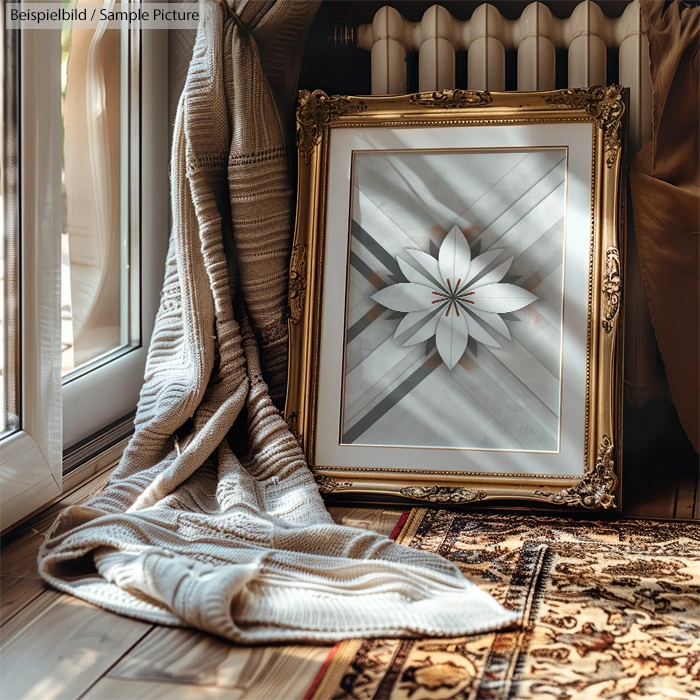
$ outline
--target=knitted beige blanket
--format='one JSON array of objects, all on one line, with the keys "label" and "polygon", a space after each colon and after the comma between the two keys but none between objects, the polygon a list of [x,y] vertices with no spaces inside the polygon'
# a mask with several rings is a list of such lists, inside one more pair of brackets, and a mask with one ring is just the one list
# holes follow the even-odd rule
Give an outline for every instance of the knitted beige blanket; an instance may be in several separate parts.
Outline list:
[{"label": "knitted beige blanket", "polygon": [[[294,44],[312,17],[314,8],[305,0],[229,0],[235,15],[211,0],[205,2],[191,66],[178,110],[172,158],[173,225],[162,298],[152,342],[133,437],[105,490],[85,504],[65,509],[50,530],[39,556],[39,572],[52,586],[110,610],[155,623],[196,627],[239,642],[329,641],[360,636],[459,635],[507,626],[517,618],[464,578],[456,566],[431,553],[409,549],[379,535],[336,525],[327,513],[301,451],[270,397],[281,398],[285,383],[287,266],[290,242],[290,184],[282,129],[258,54],[259,46],[272,86],[294,54]],[[173,437],[190,423],[195,430],[181,443]]]}]

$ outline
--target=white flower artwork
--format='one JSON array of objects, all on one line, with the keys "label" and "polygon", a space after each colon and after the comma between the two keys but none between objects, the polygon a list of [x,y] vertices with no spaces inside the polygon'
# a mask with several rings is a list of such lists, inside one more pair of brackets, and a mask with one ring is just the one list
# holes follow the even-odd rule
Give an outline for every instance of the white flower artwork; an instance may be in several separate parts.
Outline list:
[{"label": "white flower artwork", "polygon": [[500,314],[516,311],[534,302],[537,296],[515,284],[501,282],[511,267],[514,255],[490,270],[489,266],[501,255],[503,249],[491,249],[473,258],[470,246],[461,230],[454,225],[440,247],[437,259],[421,250],[405,249],[421,269],[416,268],[397,256],[397,263],[408,282],[396,283],[372,295],[372,299],[389,309],[405,313],[394,333],[394,339],[411,330],[416,330],[402,343],[403,347],[412,346],[435,337],[437,350],[448,369],[453,369],[465,352],[469,338],[488,346],[502,348],[501,344],[486,330],[485,326],[495,330],[510,340],[511,336],[507,326]]}]

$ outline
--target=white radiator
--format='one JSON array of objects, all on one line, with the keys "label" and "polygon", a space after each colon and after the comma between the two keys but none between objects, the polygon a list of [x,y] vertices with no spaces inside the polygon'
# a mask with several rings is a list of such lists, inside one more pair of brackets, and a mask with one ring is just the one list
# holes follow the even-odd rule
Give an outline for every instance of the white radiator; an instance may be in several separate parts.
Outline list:
[{"label": "white radiator", "polygon": [[475,90],[503,91],[505,87],[505,50],[517,50],[517,89],[523,91],[555,89],[556,49],[568,49],[568,87],[577,87],[608,83],[606,72],[606,49],[619,49],[619,74],[612,80],[630,88],[629,149],[633,154],[651,138],[651,90],[649,72],[647,39],[643,31],[638,0],[632,1],[618,19],[606,17],[596,3],[586,0],[577,6],[571,16],[565,19],[556,18],[543,3],[531,3],[517,20],[505,19],[494,5],[484,4],[478,7],[468,21],[458,21],[443,6],[435,5],[427,10],[419,22],[409,22],[393,7],[386,6],[377,11],[372,23],[360,26],[357,33],[357,45],[371,52],[372,94],[406,93],[406,52],[418,52],[419,92],[455,88],[456,51],[466,51],[468,88]]}]

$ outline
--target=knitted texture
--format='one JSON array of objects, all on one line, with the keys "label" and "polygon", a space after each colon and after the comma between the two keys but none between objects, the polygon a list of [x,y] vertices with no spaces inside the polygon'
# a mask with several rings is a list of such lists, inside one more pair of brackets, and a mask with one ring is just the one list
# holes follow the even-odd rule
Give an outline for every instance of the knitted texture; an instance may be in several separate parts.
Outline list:
[{"label": "knitted texture", "polygon": [[[298,65],[293,27],[306,27],[316,6],[302,1],[238,0],[231,5],[236,17],[212,0],[205,3],[190,68],[177,113],[172,156],[172,231],[161,303],[150,348],[133,437],[105,490],[86,503],[63,510],[50,530],[38,556],[41,576],[55,587],[113,611],[155,623],[196,627],[239,642],[331,641],[358,636],[459,635],[507,626],[518,618],[465,579],[455,565],[432,553],[410,549],[379,535],[333,524],[298,445],[271,399],[267,382],[279,397],[285,378],[287,269],[290,239],[290,184],[282,131],[253,37],[288,55],[290,66]],[[194,433],[180,446],[172,437],[191,418]]]}]

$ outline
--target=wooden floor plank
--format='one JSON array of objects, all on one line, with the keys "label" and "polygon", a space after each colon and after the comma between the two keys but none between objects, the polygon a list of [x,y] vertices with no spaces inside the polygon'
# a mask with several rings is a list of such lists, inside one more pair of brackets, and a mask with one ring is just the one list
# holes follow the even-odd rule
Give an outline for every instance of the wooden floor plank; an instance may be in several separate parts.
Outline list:
[{"label": "wooden floor plank", "polygon": [[40,579],[37,567],[37,555],[44,537],[43,533],[32,529],[4,548],[0,557],[0,573],[4,576],[15,578],[29,578]]},{"label": "wooden floor plank", "polygon": [[331,506],[327,509],[336,523],[347,526],[370,530],[389,536],[403,512],[411,508],[344,507],[340,506]]},{"label": "wooden floor plank", "polygon": [[69,700],[79,697],[118,661],[120,657],[151,629],[150,625],[102,610],[72,597],[49,591],[27,606],[5,626],[0,651],[0,697],[9,700]]},{"label": "wooden floor plank", "polygon": [[0,628],[0,640],[3,644],[7,643],[24,629],[32,624],[48,610],[56,604],[61,598],[61,594],[47,587],[43,592],[25,605],[14,615],[6,620]]},{"label": "wooden floor plank", "polygon": [[25,606],[47,589],[43,581],[34,579],[25,579],[9,577],[0,577],[0,626],[19,612]]},{"label": "wooden floor plank", "polygon": [[645,471],[634,472],[628,465],[623,482],[623,494],[622,505],[623,515],[627,517],[656,518],[664,519],[673,518],[675,510],[679,475],[675,465],[671,464],[662,473]]},{"label": "wooden floor plank", "polygon": [[643,513],[642,507],[643,505],[644,489],[643,485],[626,483],[623,485],[622,506],[623,516],[632,518],[637,517],[642,517]]},{"label": "wooden floor plank", "polygon": [[240,697],[253,700],[302,698],[324,661],[331,647],[305,645],[258,647],[239,646],[209,635],[189,630],[157,627],[128,653],[110,672],[110,676],[135,680],[171,683],[180,682],[209,687],[227,688],[241,692]]},{"label": "wooden floor plank", "polygon": [[[3,547],[0,558],[0,627],[5,626],[8,621],[21,612],[22,608],[41,596],[48,588],[39,575],[37,565],[37,554],[43,539],[43,532],[34,527],[27,527],[22,533]],[[8,632],[7,628],[3,627],[2,632],[3,639],[7,637]],[[48,522],[45,529],[50,526]]]},{"label": "wooden floor plank", "polygon": [[110,673],[115,676],[127,678],[166,681],[178,681],[206,685],[234,686],[248,658],[247,653],[241,653],[240,649],[212,636],[190,630],[160,627],[155,629],[130,651]]},{"label": "wooden floor plank", "polygon": [[245,685],[246,692],[242,695],[242,700],[301,700],[312,683],[328,655],[332,647],[311,646],[299,645],[300,646],[277,647],[273,648],[268,664],[260,664],[260,672],[250,676]]},{"label": "wooden floor plank", "polygon": [[695,517],[695,510],[698,485],[698,481],[700,481],[700,466],[693,469],[686,469],[681,472],[679,479],[674,517],[681,519],[691,519]]},{"label": "wooden floor plank", "polygon": [[95,684],[86,694],[82,696],[81,700],[241,700],[242,694],[227,688],[206,687],[181,683],[168,683],[145,681],[139,681],[106,676]]}]

